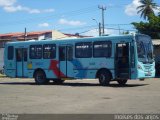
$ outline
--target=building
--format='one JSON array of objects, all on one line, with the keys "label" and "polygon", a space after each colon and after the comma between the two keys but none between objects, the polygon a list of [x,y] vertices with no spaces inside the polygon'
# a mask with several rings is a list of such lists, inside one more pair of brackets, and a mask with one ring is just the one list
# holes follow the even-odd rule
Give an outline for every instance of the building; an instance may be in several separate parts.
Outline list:
[{"label": "building", "polygon": [[156,62],[160,63],[160,39],[154,39],[152,40],[154,47],[154,53]]},{"label": "building", "polygon": [[31,40],[41,40],[52,39],[56,40],[57,39],[65,39],[72,38],[76,38],[89,37],[87,36],[81,36],[78,34],[70,34],[62,33],[58,31],[54,30],[49,30],[47,31],[43,31],[27,32],[26,34],[22,32],[9,33],[5,34],[0,34],[0,48],[4,48],[5,43],[8,42],[20,41]]},{"label": "building", "polygon": [[155,65],[156,71],[156,77],[160,77],[160,39],[154,39],[152,40],[154,47],[154,51],[155,59],[156,67]]}]

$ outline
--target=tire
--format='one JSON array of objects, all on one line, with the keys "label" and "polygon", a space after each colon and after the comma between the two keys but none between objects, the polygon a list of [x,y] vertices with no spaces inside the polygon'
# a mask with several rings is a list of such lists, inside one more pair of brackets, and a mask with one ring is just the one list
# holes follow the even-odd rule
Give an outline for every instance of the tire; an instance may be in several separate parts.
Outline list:
[{"label": "tire", "polygon": [[126,85],[127,81],[129,80],[126,79],[121,79],[117,80],[118,84],[122,86]]},{"label": "tire", "polygon": [[45,71],[39,70],[35,72],[34,76],[36,84],[41,85],[46,84],[50,81],[46,79],[46,76],[44,72]]},{"label": "tire", "polygon": [[106,70],[101,70],[98,74],[99,81],[100,85],[104,86],[108,86],[110,84],[111,78],[110,72]]}]

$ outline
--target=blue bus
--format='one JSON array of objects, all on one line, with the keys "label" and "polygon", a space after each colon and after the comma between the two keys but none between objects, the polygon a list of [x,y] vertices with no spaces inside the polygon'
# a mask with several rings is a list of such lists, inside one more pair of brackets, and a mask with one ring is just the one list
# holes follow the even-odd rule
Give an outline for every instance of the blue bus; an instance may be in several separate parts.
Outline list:
[{"label": "blue bus", "polygon": [[134,35],[106,36],[95,37],[75,39],[55,40],[47,40],[35,41],[37,40],[18,42],[10,42],[5,45],[4,58],[4,62],[5,74],[10,77],[15,78],[34,78],[37,84],[45,84],[52,80],[57,83],[61,83],[68,79],[94,79],[99,78],[99,83],[103,86],[107,86],[112,81],[117,81],[121,85],[126,84],[127,80],[142,79],[155,77],[155,62],[153,56],[153,47],[151,39],[149,36],[141,34],[136,34]]}]

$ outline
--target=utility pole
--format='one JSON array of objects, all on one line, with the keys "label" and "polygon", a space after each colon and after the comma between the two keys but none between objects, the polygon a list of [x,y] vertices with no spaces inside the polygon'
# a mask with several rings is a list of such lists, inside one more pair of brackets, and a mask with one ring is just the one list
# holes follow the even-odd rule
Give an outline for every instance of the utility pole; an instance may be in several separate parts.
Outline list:
[{"label": "utility pole", "polygon": [[99,31],[99,36],[101,36],[101,23],[100,22],[98,23],[96,19],[93,18],[92,20],[93,20],[97,23]]},{"label": "utility pole", "polygon": [[99,36],[101,36],[101,23],[99,21]]},{"label": "utility pole", "polygon": [[24,37],[24,41],[26,41],[27,34],[26,29],[25,27]]},{"label": "utility pole", "polygon": [[102,10],[102,30],[103,36],[105,34],[105,30],[104,19],[104,11],[106,10],[106,6],[102,5],[101,7],[99,4],[98,8]]}]

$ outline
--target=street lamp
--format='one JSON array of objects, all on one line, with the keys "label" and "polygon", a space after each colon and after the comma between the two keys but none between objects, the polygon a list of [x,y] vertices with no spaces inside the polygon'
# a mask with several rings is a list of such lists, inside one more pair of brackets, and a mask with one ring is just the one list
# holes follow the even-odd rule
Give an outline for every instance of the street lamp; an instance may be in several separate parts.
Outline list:
[{"label": "street lamp", "polygon": [[93,18],[92,20],[94,20],[96,22],[99,29],[99,36],[101,36],[101,23],[100,22],[98,23],[96,19]]}]

